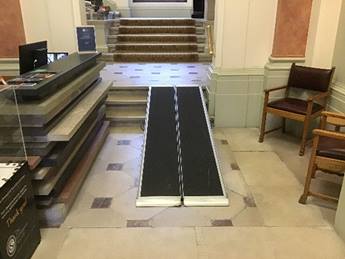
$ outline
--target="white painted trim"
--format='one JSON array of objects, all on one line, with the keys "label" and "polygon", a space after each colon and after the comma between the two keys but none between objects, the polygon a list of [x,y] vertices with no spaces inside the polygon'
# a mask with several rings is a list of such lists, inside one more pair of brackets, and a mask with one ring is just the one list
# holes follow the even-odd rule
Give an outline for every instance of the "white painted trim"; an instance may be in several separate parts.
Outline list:
[{"label": "white painted trim", "polygon": [[227,197],[223,196],[185,196],[184,199],[184,205],[188,207],[208,207],[212,206],[216,207],[222,207],[229,206],[229,201]]},{"label": "white painted trim", "polygon": [[146,149],[147,132],[149,120],[150,99],[151,95],[151,87],[149,87],[149,89],[147,99],[146,115],[145,122],[144,136],[143,149],[141,159],[142,159],[141,163],[140,174],[140,179],[138,191],[137,198],[137,200],[140,199],[141,195],[141,190],[143,177],[144,161]]},{"label": "white painted trim", "polygon": [[138,197],[136,200],[136,206],[139,207],[174,207],[181,206],[182,202],[181,201],[181,196],[149,196],[145,197]]},{"label": "white painted trim", "polygon": [[[224,195],[223,198],[227,200],[227,205],[229,203],[224,185],[224,183],[221,172],[221,167],[220,169],[217,153],[215,146],[211,129],[210,121],[207,110],[202,89],[202,87],[199,87],[199,90],[203,107],[205,117],[207,124],[209,137],[211,141],[211,143],[213,154],[215,158],[216,164],[221,185],[223,194]],[[186,199],[186,196],[185,197]]]}]

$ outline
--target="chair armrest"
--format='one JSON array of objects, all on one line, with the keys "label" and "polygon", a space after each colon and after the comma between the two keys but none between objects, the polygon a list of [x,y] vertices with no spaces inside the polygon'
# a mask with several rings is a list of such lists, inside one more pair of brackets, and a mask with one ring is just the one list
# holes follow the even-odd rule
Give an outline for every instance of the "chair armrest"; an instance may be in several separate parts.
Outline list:
[{"label": "chair armrest", "polygon": [[329,96],[330,92],[325,92],[312,96],[310,96],[307,100],[308,102],[312,102],[325,98]]},{"label": "chair armrest", "polygon": [[7,84],[3,77],[1,75],[0,78],[0,83],[4,85],[8,85]]},{"label": "chair armrest", "polygon": [[323,111],[322,114],[322,116],[331,117],[335,118],[344,119],[345,121],[345,114],[338,113],[326,111]]},{"label": "chair armrest", "polygon": [[287,89],[287,86],[279,86],[281,87],[277,87],[269,89],[265,89],[264,92],[267,93],[274,91],[285,89]]},{"label": "chair armrest", "polygon": [[337,139],[345,141],[345,134],[343,133],[330,131],[318,129],[314,129],[316,130],[313,130],[313,134],[316,135],[326,137]]}]

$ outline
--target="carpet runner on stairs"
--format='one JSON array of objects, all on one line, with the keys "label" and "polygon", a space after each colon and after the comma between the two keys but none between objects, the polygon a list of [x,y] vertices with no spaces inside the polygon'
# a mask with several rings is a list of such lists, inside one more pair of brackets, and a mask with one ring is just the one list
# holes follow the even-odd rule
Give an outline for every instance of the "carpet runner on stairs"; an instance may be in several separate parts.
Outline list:
[{"label": "carpet runner on stairs", "polygon": [[126,18],[114,23],[114,26],[110,28],[108,40],[108,48],[111,55],[111,59],[116,62],[187,62],[210,61],[212,58],[205,53],[205,32],[203,22],[197,20],[191,19],[142,19]]}]

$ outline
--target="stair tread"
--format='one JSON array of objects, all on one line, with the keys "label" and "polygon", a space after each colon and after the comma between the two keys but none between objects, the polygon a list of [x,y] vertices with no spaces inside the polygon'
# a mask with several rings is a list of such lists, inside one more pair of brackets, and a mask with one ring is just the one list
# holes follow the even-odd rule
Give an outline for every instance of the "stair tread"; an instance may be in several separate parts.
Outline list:
[{"label": "stair tread", "polygon": [[195,28],[198,26],[175,25],[169,25],[171,26],[163,25],[164,26],[159,25],[153,26],[155,25],[145,25],[141,26],[133,25],[120,25],[117,27],[111,27],[111,29],[124,28],[156,28],[180,28]]},{"label": "stair tread", "polygon": [[[164,42],[156,43],[138,42],[122,42],[118,43],[108,44],[108,46],[125,45],[145,46],[147,45],[151,46],[153,45],[157,46],[166,45],[169,45],[167,46],[174,45],[186,46],[193,45],[198,45],[198,43],[194,42],[182,42],[184,43],[178,42]],[[204,44],[199,44],[202,45]]]},{"label": "stair tread", "polygon": [[121,109],[108,109],[106,112],[106,117],[108,118],[112,118],[116,119],[117,117],[118,119],[125,118],[123,119],[130,118],[145,118],[146,116],[146,111],[141,109],[130,109],[132,110],[126,109],[127,110]]},{"label": "stair tread", "polygon": [[193,55],[197,55],[200,53],[198,52],[131,52],[121,51],[117,51],[114,55],[120,54],[131,55]]},{"label": "stair tread", "polygon": [[195,34],[191,34],[173,33],[157,33],[151,34],[153,33],[148,34],[144,34],[144,33],[142,34],[124,34],[108,35],[108,38],[116,38],[120,36],[128,37],[132,37],[136,36],[137,37],[156,37],[169,36],[174,37],[172,36],[183,37],[195,36],[198,37],[205,37],[205,35]]},{"label": "stair tread", "polygon": [[106,101],[106,103],[146,103],[147,101],[147,95],[141,94],[116,94],[112,95],[109,95]]}]

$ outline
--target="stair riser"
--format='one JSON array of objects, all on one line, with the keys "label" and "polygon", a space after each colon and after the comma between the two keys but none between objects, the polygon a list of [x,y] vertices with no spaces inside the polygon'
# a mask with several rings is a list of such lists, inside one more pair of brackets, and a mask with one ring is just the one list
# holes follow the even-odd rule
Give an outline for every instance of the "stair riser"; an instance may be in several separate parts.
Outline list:
[{"label": "stair riser", "polygon": [[178,36],[180,35],[172,36],[139,36],[141,35],[131,36],[119,35],[115,38],[108,38],[108,44],[112,44],[128,42],[147,43],[158,43],[162,42],[162,43],[166,42],[173,43],[205,43],[205,37],[199,36]]},{"label": "stair riser", "polygon": [[198,57],[199,56],[194,54],[186,55],[177,55],[179,54],[173,55],[163,55],[165,54],[159,55],[134,55],[118,54],[114,54],[114,61],[117,62],[197,62],[199,61]]},{"label": "stair riser", "polygon": [[174,20],[170,19],[152,19],[148,20],[142,19],[136,19],[138,20],[131,19],[125,20],[127,19],[121,19],[120,21],[120,25],[125,26],[195,26],[196,23],[195,20],[187,19],[178,19]]},{"label": "stair riser", "polygon": [[197,33],[197,31],[195,27],[158,27],[130,27],[120,27],[118,28],[111,28],[110,31],[111,34],[159,34],[166,33],[170,34],[174,33],[179,34],[193,34]]},{"label": "stair riser", "polygon": [[143,46],[137,45],[117,45],[114,47],[109,47],[109,52],[125,51],[130,52],[181,52],[197,52],[198,50],[198,45],[194,44],[196,45],[181,45],[183,46],[175,45],[141,45]]}]

